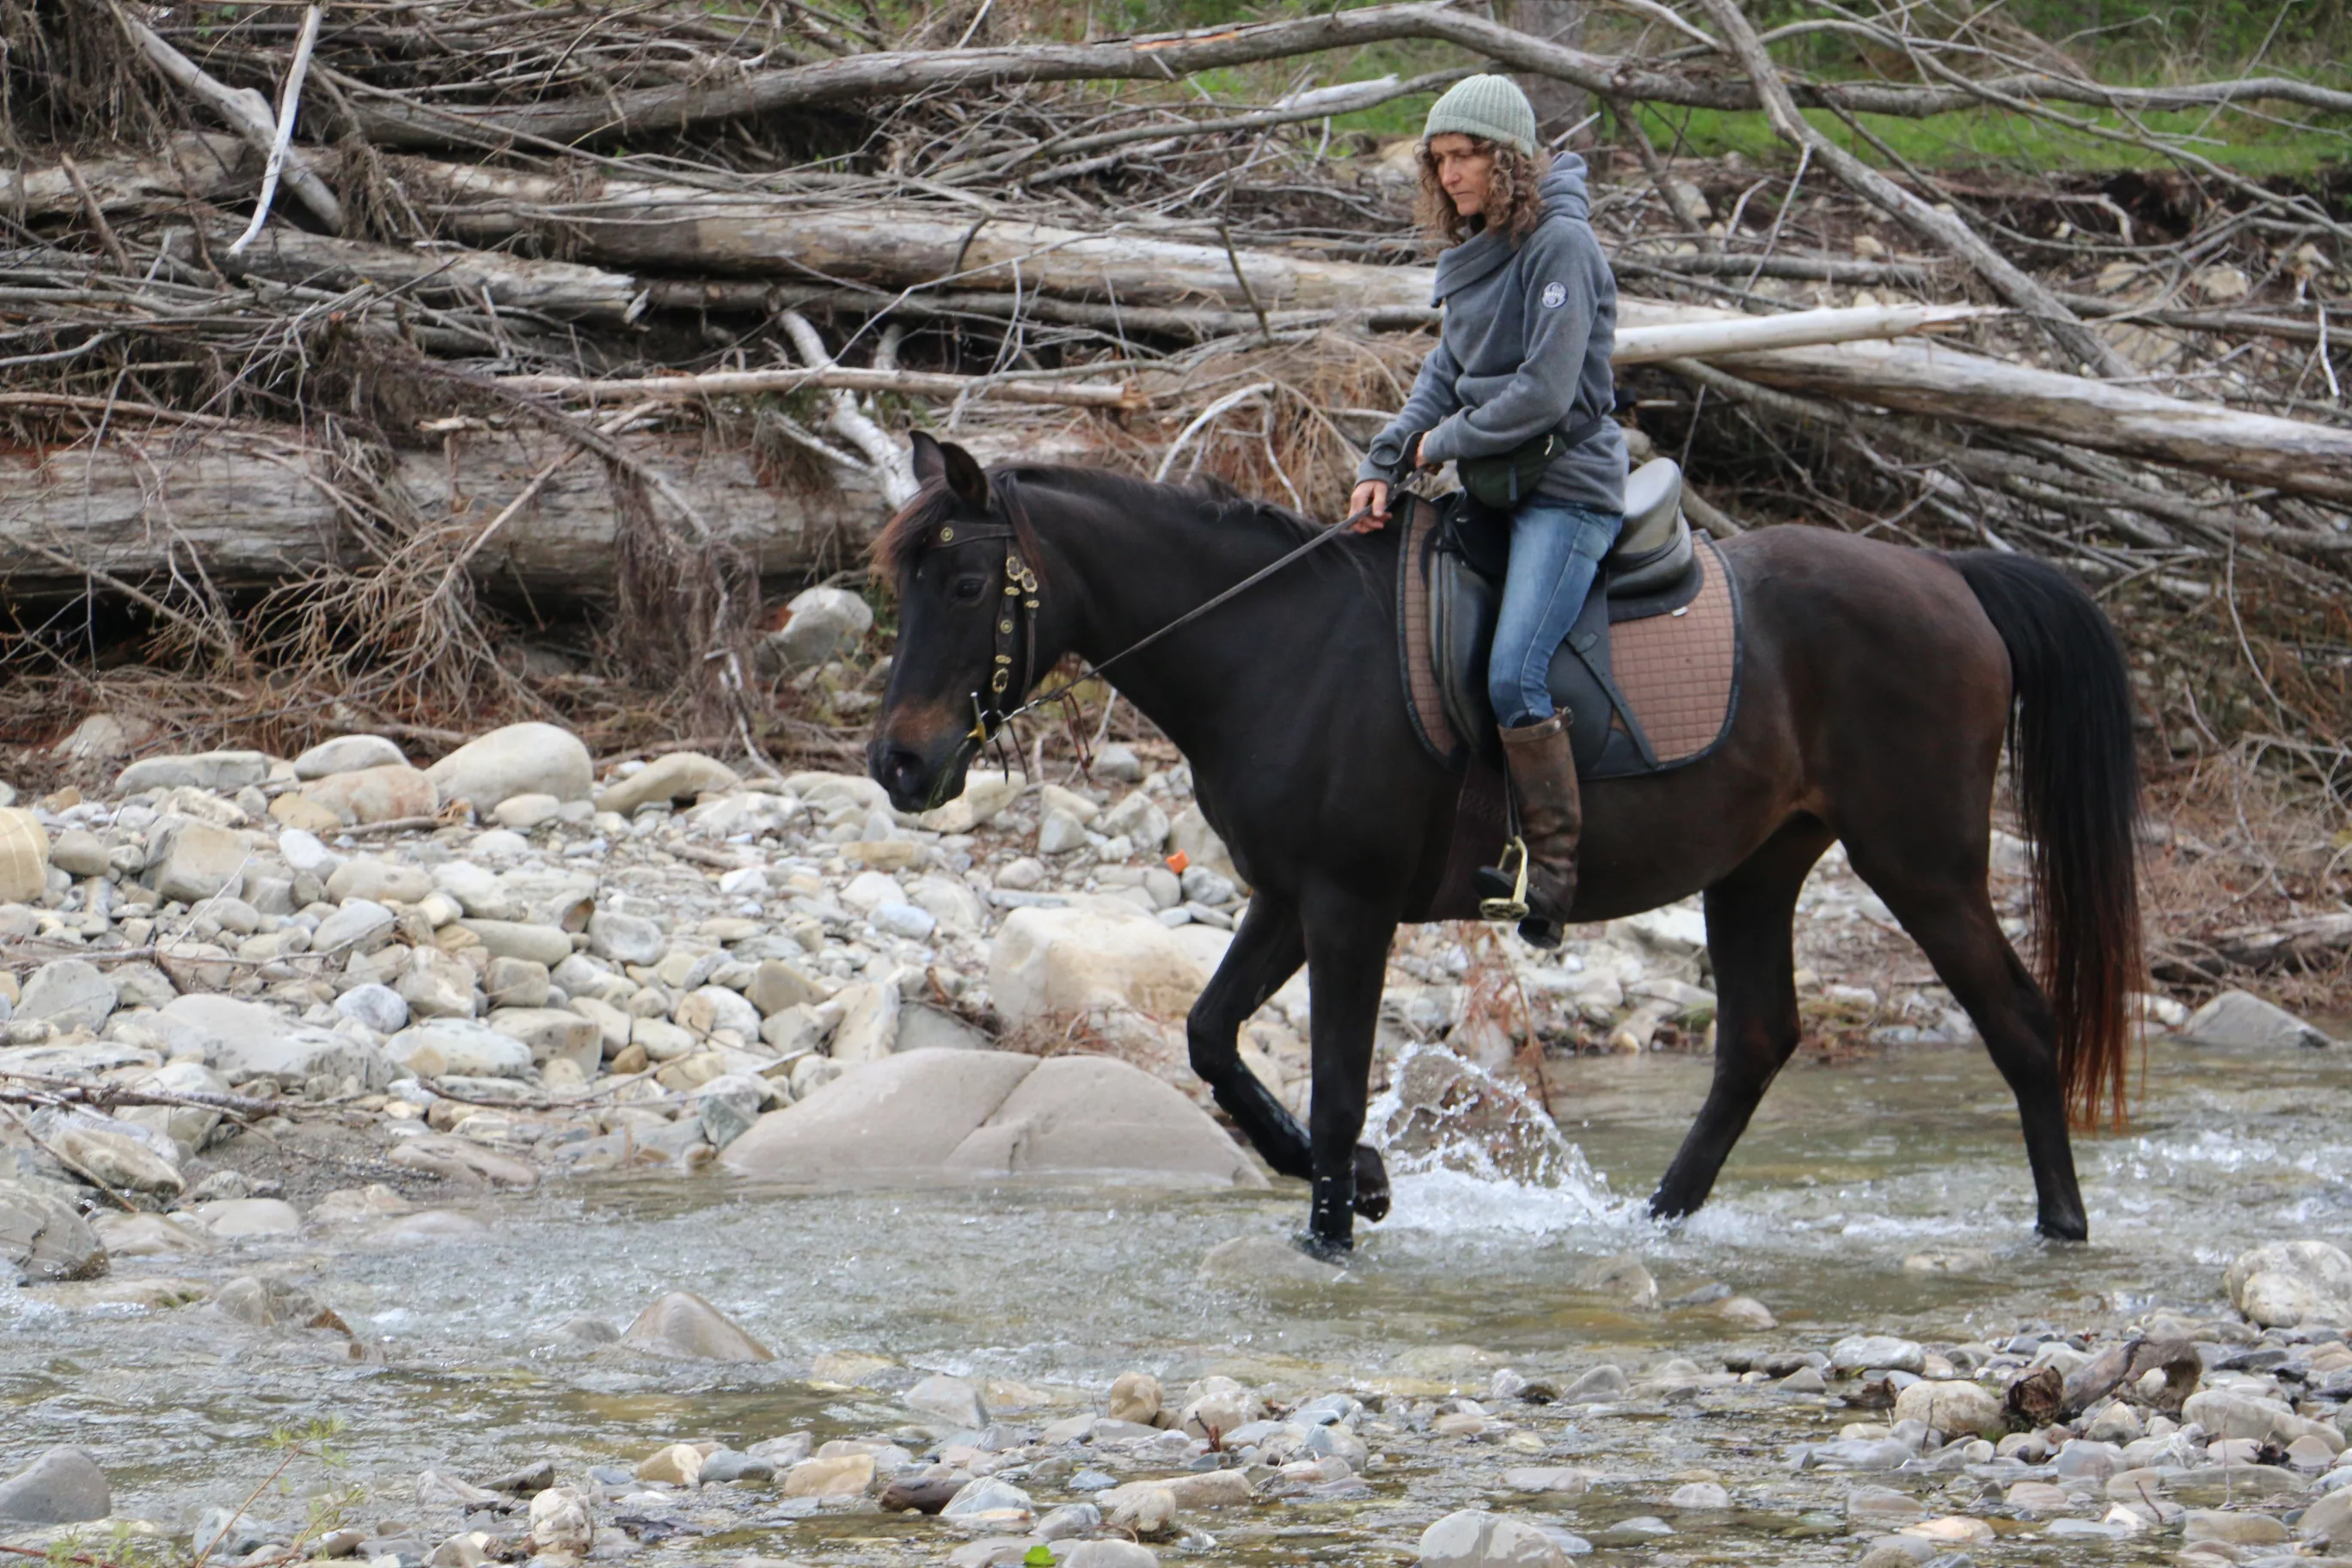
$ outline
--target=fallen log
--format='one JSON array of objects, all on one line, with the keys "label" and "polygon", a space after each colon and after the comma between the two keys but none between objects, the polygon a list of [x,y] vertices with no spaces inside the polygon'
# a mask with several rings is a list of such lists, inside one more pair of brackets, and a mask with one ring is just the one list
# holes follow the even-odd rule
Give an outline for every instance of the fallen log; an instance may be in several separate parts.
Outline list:
[{"label": "fallen log", "polygon": [[[177,136],[161,154],[143,157],[99,156],[81,160],[79,170],[98,207],[109,213],[177,205],[187,200],[210,200],[257,179],[263,159],[244,138],[226,132]],[[34,168],[0,167],[0,209],[13,217],[44,217],[83,209],[84,201],[68,170],[62,164]]]},{"label": "fallen log", "polygon": [[[560,230],[576,250],[626,266],[855,282],[879,290],[1006,289],[1126,308],[1190,309],[1210,300],[1227,312],[1299,310],[1343,320],[1427,309],[1432,270],[1324,259],[1118,232],[1097,234],[940,206],[877,205],[856,209],[620,181],[573,187],[540,175],[405,160],[402,169],[448,228],[481,242]],[[2087,447],[2336,500],[2352,500],[2352,430],[2273,416],[2001,362],[1938,345],[1783,347],[1741,356],[1742,374],[1760,383],[2072,442]],[[1630,342],[1645,328],[1759,319],[1624,295],[1620,298],[1619,331]]]},{"label": "fallen log", "polygon": [[[393,542],[381,521],[357,506],[352,478],[292,432],[206,421],[181,431],[124,432],[135,417],[119,415],[105,442],[0,453],[0,575],[16,602],[51,602],[90,590],[92,571],[133,584],[196,574],[231,594],[276,587],[320,569],[362,567]],[[730,546],[744,551],[763,578],[784,584],[855,562],[888,510],[869,479],[845,472],[821,483],[782,483],[751,449],[715,444],[689,433],[627,437],[630,453],[661,470]],[[593,459],[562,464],[465,567],[484,593],[541,605],[601,599],[612,591],[616,505],[604,464]],[[446,531],[460,550],[567,447],[564,437],[535,428],[453,431],[439,448],[394,452],[380,486],[390,505]],[[1047,434],[978,429],[960,437],[985,461],[1079,455]]]},{"label": "fallen log", "polygon": [[496,384],[514,393],[594,402],[641,399],[691,401],[707,397],[782,394],[810,387],[864,392],[894,392],[911,396],[943,399],[983,398],[1035,405],[1139,409],[1148,399],[1133,385],[1099,382],[1024,380],[938,373],[826,365],[819,368],[708,373],[646,377],[604,379],[548,375],[500,377]]}]

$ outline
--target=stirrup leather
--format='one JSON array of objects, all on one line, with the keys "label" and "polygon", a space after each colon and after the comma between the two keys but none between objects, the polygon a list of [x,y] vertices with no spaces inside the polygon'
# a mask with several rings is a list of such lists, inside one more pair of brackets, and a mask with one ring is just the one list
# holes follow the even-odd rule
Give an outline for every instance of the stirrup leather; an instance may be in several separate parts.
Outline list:
[{"label": "stirrup leather", "polygon": [[1514,836],[1506,847],[1497,869],[1513,879],[1513,891],[1508,898],[1486,898],[1479,900],[1478,912],[1482,920],[1492,921],[1518,921],[1528,917],[1529,911],[1527,898],[1528,884],[1529,860],[1523,837]]}]

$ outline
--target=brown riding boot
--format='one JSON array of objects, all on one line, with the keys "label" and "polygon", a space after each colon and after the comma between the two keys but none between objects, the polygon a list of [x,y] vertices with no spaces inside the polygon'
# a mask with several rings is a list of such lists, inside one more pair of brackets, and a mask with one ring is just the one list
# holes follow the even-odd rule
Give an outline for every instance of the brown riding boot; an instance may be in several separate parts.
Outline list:
[{"label": "brown riding boot", "polygon": [[1528,922],[1556,926],[1564,921],[1574,900],[1577,880],[1576,858],[1581,824],[1580,792],[1564,711],[1527,726],[1499,728],[1509,780],[1517,797],[1521,834],[1528,858]]}]

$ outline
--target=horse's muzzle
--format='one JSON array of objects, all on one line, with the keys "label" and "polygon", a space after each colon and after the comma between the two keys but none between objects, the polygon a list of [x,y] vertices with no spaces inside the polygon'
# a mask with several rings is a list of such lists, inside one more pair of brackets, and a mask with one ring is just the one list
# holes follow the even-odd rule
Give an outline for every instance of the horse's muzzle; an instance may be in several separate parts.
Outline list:
[{"label": "horse's muzzle", "polygon": [[961,794],[969,755],[965,731],[947,726],[936,727],[931,734],[909,733],[924,726],[887,721],[881,725],[867,747],[868,774],[885,788],[896,810],[919,813],[944,804]]}]

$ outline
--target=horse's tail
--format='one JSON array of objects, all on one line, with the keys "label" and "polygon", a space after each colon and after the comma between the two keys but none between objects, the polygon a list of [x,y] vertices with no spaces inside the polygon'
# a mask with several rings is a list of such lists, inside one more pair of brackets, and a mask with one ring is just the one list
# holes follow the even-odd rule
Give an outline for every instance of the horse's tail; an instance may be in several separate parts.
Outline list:
[{"label": "horse's tail", "polygon": [[2144,973],[2135,854],[2142,805],[2126,672],[2115,630],[2095,601],[2068,577],[2043,561],[2019,554],[1971,552],[1948,557],[1973,592],[2009,651],[2014,701],[2008,735],[2021,826],[2031,844],[2033,925],[2041,980],[2055,1015],[2058,1060],[2068,1114],[2079,1127],[2125,1119],[2127,1055],[2134,1033],[2132,996]]}]

